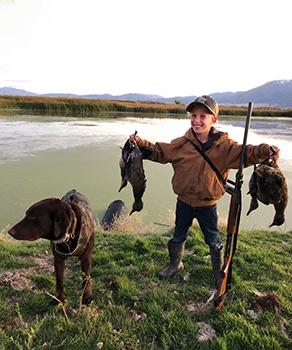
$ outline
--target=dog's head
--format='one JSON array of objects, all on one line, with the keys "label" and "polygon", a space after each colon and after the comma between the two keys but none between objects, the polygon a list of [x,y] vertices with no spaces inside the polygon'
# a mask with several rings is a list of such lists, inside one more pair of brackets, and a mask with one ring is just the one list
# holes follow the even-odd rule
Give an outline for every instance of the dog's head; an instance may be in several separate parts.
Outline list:
[{"label": "dog's head", "polygon": [[28,209],[24,218],[10,229],[8,232],[11,236],[18,240],[33,241],[42,238],[53,240],[61,238],[72,224],[75,219],[75,214],[70,204],[54,197],[37,202]]}]

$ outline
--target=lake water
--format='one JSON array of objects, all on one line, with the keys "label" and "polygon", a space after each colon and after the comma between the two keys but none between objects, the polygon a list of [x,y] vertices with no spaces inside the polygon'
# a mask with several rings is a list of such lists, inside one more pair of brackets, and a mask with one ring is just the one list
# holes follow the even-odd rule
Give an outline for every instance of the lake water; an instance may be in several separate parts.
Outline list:
[{"label": "lake water", "polygon": [[[42,199],[50,197],[61,197],[69,190],[75,188],[87,196],[92,206],[95,218],[101,219],[108,205],[116,199],[124,200],[129,211],[133,201],[131,186],[129,185],[119,193],[120,179],[119,161],[121,149],[129,134],[137,130],[140,136],[153,142],[158,141],[170,142],[174,138],[183,135],[190,125],[189,119],[136,117],[131,115],[111,119],[99,118],[79,118],[20,115],[9,111],[9,115],[0,114],[0,214],[0,231],[6,231],[8,227],[21,219],[29,206]],[[168,229],[166,225],[173,225],[176,198],[171,189],[172,168],[169,164],[163,165],[145,161],[144,166],[147,179],[147,188],[143,197],[144,207],[143,211],[132,215],[140,219],[137,230],[144,231],[164,232]],[[253,117],[247,143],[256,144],[264,142],[281,147],[281,156],[279,164],[287,180],[289,193],[291,193],[292,173],[292,119],[282,118],[257,118]],[[246,195],[248,182],[253,168],[244,169],[243,204],[240,229],[267,229],[274,215],[274,207],[260,204],[260,208],[246,216],[250,201],[250,196]],[[245,118],[220,117],[216,127],[229,133],[231,137],[242,144],[245,122]],[[227,193],[218,203],[219,216],[223,222],[227,219],[230,197]],[[278,230],[285,232],[292,230],[291,204],[289,203],[286,212],[286,223],[279,228],[274,227],[269,230]],[[231,171],[229,179],[234,179],[235,171]]]}]

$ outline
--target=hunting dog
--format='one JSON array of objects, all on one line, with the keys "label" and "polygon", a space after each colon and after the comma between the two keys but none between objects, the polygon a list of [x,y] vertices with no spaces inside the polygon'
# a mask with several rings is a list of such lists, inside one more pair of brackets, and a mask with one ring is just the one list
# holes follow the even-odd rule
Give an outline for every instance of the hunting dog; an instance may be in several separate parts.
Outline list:
[{"label": "hunting dog", "polygon": [[94,232],[95,227],[94,224],[92,211],[86,197],[75,190],[71,190],[64,195],[61,200],[56,198],[51,198],[42,200],[34,204],[28,209],[24,218],[10,229],[8,232],[12,237],[18,240],[33,241],[42,238],[50,240],[54,259],[54,264],[56,279],[56,298],[62,302],[64,299],[64,285],[63,285],[65,265],[65,261],[68,256],[78,256],[80,260],[83,277],[83,290],[82,303],[88,305],[93,300],[90,273],[92,262],[92,251],[95,239]]}]

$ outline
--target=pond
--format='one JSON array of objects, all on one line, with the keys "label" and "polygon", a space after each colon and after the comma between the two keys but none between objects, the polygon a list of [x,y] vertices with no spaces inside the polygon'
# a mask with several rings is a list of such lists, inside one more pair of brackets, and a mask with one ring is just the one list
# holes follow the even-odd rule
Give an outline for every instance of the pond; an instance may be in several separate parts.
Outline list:
[{"label": "pond", "polygon": [[[1,176],[0,187],[1,191],[0,204],[0,231],[7,231],[7,228],[22,218],[28,207],[41,199],[52,197],[60,198],[69,190],[74,188],[88,197],[96,219],[101,219],[109,204],[116,199],[122,199],[130,212],[133,200],[130,184],[119,193],[120,179],[119,160],[122,146],[130,134],[137,130],[140,136],[153,142],[158,141],[169,142],[173,139],[184,134],[190,125],[189,119],[159,118],[151,118],[147,116],[124,115],[123,117],[103,118],[81,118],[22,115],[11,112],[5,115],[0,113],[0,172]],[[169,164],[163,165],[145,161],[144,165],[147,181],[146,191],[143,197],[144,207],[142,212],[133,214],[141,220],[137,230],[144,231],[150,229],[154,232],[164,232],[173,224],[176,199],[171,187],[172,168]],[[292,173],[292,121],[284,118],[253,118],[247,143],[258,144],[263,142],[276,145],[281,148],[281,157],[279,164],[287,180],[289,192],[291,193]],[[243,204],[240,229],[267,229],[274,215],[274,207],[260,204],[260,208],[246,216],[250,201],[250,196],[246,194],[249,179],[253,168],[244,169]],[[230,137],[242,144],[244,130],[245,118],[220,117],[216,127],[229,133]],[[218,203],[219,216],[224,223],[227,219],[230,197],[227,193]],[[286,212],[286,223],[279,228],[272,228],[283,232],[292,231],[291,206],[289,202]],[[236,171],[231,171],[229,179],[234,179]]]}]

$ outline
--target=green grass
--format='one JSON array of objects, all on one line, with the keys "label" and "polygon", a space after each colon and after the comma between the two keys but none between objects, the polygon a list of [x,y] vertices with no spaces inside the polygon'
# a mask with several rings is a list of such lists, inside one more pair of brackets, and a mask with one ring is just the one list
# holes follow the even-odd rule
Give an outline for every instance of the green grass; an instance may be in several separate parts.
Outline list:
[{"label": "green grass", "polygon": [[[63,306],[53,306],[50,294],[54,294],[55,282],[53,273],[42,273],[35,259],[46,260],[50,253],[49,242],[40,240],[32,243],[14,241],[2,235],[0,241],[0,276],[9,271],[24,274],[35,284],[23,290],[14,290],[11,285],[0,282],[0,349],[98,349],[97,344],[103,341],[103,349],[217,349],[227,350],[252,349],[273,350],[292,349],[292,238],[291,233],[285,233],[261,231],[243,231],[239,233],[238,246],[234,260],[232,287],[227,296],[222,310],[214,315],[211,305],[205,305],[213,285],[210,259],[207,258],[209,251],[198,228],[192,228],[186,244],[187,252],[184,256],[185,270],[169,280],[161,281],[156,277],[157,273],[168,264],[168,256],[166,244],[169,234],[161,235],[143,235],[122,233],[96,232],[96,243],[93,253],[92,279],[94,303],[86,308],[80,306],[82,278],[78,259],[72,258],[67,260],[69,274],[65,279],[65,302]],[[278,313],[260,311],[257,318],[253,318],[250,313],[252,299],[257,297],[255,291],[263,293],[273,292],[278,295],[282,303],[282,307]],[[198,342],[199,321],[211,325],[216,332],[216,338],[205,342]],[[140,321],[134,320],[133,315],[144,315]],[[188,311],[186,306],[194,305],[194,311]],[[225,233],[222,229],[221,235],[225,242]],[[189,272],[189,279],[185,282],[184,277]]]}]

